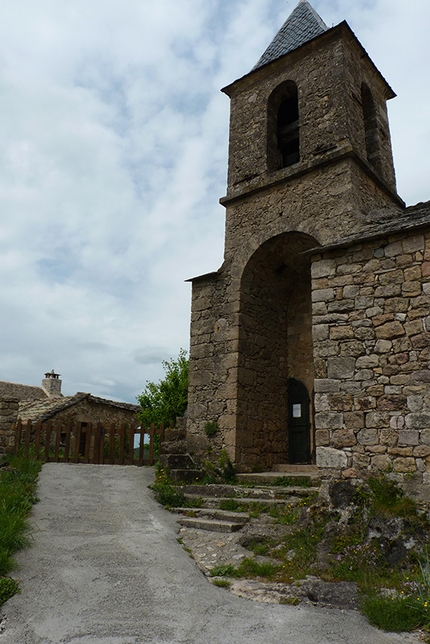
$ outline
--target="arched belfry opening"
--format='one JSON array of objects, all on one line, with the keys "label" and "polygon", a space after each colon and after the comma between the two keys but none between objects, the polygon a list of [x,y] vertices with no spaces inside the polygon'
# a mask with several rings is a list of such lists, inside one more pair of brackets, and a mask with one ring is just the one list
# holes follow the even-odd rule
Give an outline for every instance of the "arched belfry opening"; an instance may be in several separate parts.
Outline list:
[{"label": "arched belfry opening", "polygon": [[362,83],[361,88],[361,95],[364,121],[365,137],[366,155],[369,162],[377,171],[381,171],[380,142],[377,114],[375,103],[371,90],[366,83]]},{"label": "arched belfry opening", "polygon": [[[264,243],[252,256],[244,269],[241,282],[240,307],[237,426],[239,439],[237,445],[238,461],[242,466],[270,468],[274,465],[294,461],[294,454],[289,448],[289,434],[288,383],[291,378],[301,381],[308,392],[312,391],[314,374],[312,343],[312,322],[310,260],[305,251],[319,244],[314,238],[303,233],[289,232],[277,236]],[[310,447],[306,459],[310,463]],[[310,434],[308,440],[309,447],[312,441]]]},{"label": "arched belfry opening", "polygon": [[268,126],[268,169],[272,171],[295,164],[300,160],[299,112],[298,91],[296,83],[292,81],[285,81],[274,90],[269,98],[268,105],[268,116],[267,120]]}]

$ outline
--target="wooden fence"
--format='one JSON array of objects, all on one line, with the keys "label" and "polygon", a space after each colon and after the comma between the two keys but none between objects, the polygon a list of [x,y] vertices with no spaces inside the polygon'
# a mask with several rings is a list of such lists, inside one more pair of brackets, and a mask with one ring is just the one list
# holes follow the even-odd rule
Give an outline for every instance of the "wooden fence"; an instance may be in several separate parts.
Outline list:
[{"label": "wooden fence", "polygon": [[32,455],[45,462],[50,462],[137,465],[153,465],[158,459],[159,444],[164,440],[164,424],[157,428],[152,424],[147,429],[142,425],[123,423],[119,426],[114,424],[105,427],[102,423],[45,422],[28,420],[24,422],[18,420],[16,427],[14,453],[22,453],[25,457]]}]

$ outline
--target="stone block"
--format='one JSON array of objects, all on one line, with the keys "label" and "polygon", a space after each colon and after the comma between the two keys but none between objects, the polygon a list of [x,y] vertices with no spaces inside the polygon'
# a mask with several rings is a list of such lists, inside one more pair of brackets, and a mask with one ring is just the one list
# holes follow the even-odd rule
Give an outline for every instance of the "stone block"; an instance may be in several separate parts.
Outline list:
[{"label": "stone block", "polygon": [[389,417],[387,413],[374,412],[370,412],[366,413],[365,423],[367,428],[386,428],[389,424]]},{"label": "stone block", "polygon": [[312,302],[326,302],[330,301],[334,299],[334,291],[333,287],[328,289],[322,289],[314,290],[312,293]]},{"label": "stone block", "polygon": [[355,366],[355,359],[347,357],[330,357],[328,360],[328,377],[331,379],[339,379],[343,380],[352,378],[354,374]]},{"label": "stone block", "polygon": [[370,455],[368,454],[363,454],[355,452],[353,456],[353,467],[359,470],[363,470],[368,469],[368,468],[370,464]]},{"label": "stone block", "polygon": [[315,393],[338,393],[340,390],[340,381],[333,379],[326,378],[324,379],[315,379],[314,384],[314,389]]},{"label": "stone block", "polygon": [[420,434],[420,438],[421,442],[425,445],[430,446],[430,429],[426,429],[428,430],[421,431]]},{"label": "stone block", "polygon": [[418,265],[404,269],[404,273],[405,281],[420,281],[421,279],[421,267]]},{"label": "stone block", "polygon": [[328,429],[333,431],[335,429],[341,429],[343,420],[341,413],[333,412],[320,412],[315,414],[315,425],[316,429]]},{"label": "stone block", "polygon": [[401,473],[408,473],[416,471],[416,465],[414,457],[406,457],[404,458],[398,458],[394,459],[393,464],[393,471]]},{"label": "stone block", "polygon": [[401,322],[397,321],[393,321],[382,325],[376,328],[375,332],[378,339],[391,340],[400,336],[405,335],[405,330]]},{"label": "stone block", "polygon": [[330,443],[330,446],[336,449],[341,449],[355,445],[357,441],[356,437],[353,431],[344,429],[339,430],[335,430],[332,435]]},{"label": "stone block", "polygon": [[330,406],[329,400],[328,398],[328,394],[324,393],[324,394],[315,393],[314,400],[314,406],[315,412],[320,412],[329,411],[331,407]]},{"label": "stone block", "polygon": [[392,456],[401,457],[411,457],[413,454],[413,447],[409,446],[405,447],[399,447],[389,448],[388,450],[388,454]]},{"label": "stone block", "polygon": [[343,297],[347,299],[354,298],[359,294],[360,288],[358,285],[348,285],[343,288]]},{"label": "stone block", "polygon": [[330,431],[328,430],[316,430],[315,435],[315,439],[316,447],[325,446],[329,446],[330,444]]},{"label": "stone block", "polygon": [[319,325],[314,325],[312,329],[312,335],[314,342],[325,340],[329,338],[329,326],[326,324],[317,324]]},{"label": "stone block", "polygon": [[346,469],[348,465],[348,459],[346,454],[341,450],[336,449],[329,447],[316,447],[316,463],[319,468],[336,469]]},{"label": "stone block", "polygon": [[401,446],[417,446],[419,443],[419,432],[416,430],[399,430],[398,445]]},{"label": "stone block", "polygon": [[430,413],[423,412],[419,413],[411,413],[406,416],[406,425],[408,429],[416,429],[425,430],[430,429]]},{"label": "stone block", "polygon": [[379,398],[377,402],[377,409],[380,411],[401,411],[406,409],[406,396],[395,394],[390,395],[384,395]]},{"label": "stone block", "polygon": [[375,470],[385,471],[389,469],[392,464],[391,460],[389,456],[384,454],[378,454],[371,457],[371,468]]},{"label": "stone block", "polygon": [[425,370],[416,371],[416,372],[412,374],[411,379],[412,383],[430,383],[430,370],[427,369]]},{"label": "stone block", "polygon": [[416,320],[408,322],[406,322],[404,326],[406,334],[409,336],[417,335],[423,332],[423,327],[422,320],[418,319],[416,319]]},{"label": "stone block", "polygon": [[344,412],[344,424],[347,429],[354,430],[364,429],[364,416],[363,412],[357,411],[351,412]]},{"label": "stone block", "polygon": [[378,431],[375,429],[363,429],[357,433],[357,441],[362,445],[375,445],[379,443],[378,435]]},{"label": "stone block", "polygon": [[390,352],[392,347],[392,342],[389,340],[385,340],[379,339],[376,343],[375,348],[375,352],[381,354],[385,354]]},{"label": "stone block", "polygon": [[411,253],[424,250],[425,246],[424,235],[413,235],[415,236],[408,237],[402,241],[403,253]]},{"label": "stone block", "polygon": [[330,328],[330,339],[335,340],[352,339],[354,336],[354,331],[351,326],[343,325]]},{"label": "stone block", "polygon": [[414,297],[420,295],[420,294],[422,290],[421,282],[417,281],[412,281],[414,282],[404,282],[402,285],[402,294],[406,297]]},{"label": "stone block", "polygon": [[430,456],[430,446],[426,445],[418,445],[414,447],[413,452],[413,456],[419,458],[426,458]]},{"label": "stone block", "polygon": [[327,259],[323,259],[318,261],[313,262],[311,267],[312,277],[313,279],[316,278],[326,277],[335,275],[336,271],[336,264],[335,260]]},{"label": "stone block", "polygon": [[408,409],[412,412],[420,412],[423,408],[424,403],[424,399],[423,396],[419,395],[410,395],[408,396],[407,397],[407,405]]},{"label": "stone block", "polygon": [[380,362],[380,356],[373,354],[372,355],[360,356],[358,359],[357,357],[356,366],[357,369],[372,369],[379,366]]}]

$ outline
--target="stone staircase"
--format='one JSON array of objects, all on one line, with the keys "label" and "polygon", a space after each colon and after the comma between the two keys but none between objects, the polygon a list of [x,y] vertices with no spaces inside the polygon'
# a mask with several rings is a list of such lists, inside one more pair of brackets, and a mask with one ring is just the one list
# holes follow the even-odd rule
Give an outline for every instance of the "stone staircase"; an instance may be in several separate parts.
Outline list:
[{"label": "stone staircase", "polygon": [[[249,520],[249,513],[254,508],[264,506],[268,508],[298,504],[302,498],[319,492],[319,481],[315,471],[296,470],[293,474],[289,473],[284,485],[274,485],[275,480],[286,475],[282,472],[271,472],[258,474],[242,474],[237,476],[239,483],[233,484],[186,485],[179,488],[193,507],[177,508],[173,511],[181,515],[177,520],[181,526],[217,532],[234,532],[240,530]],[[225,505],[229,509],[221,509],[219,505]],[[294,485],[295,479],[301,485]],[[247,511],[243,511],[243,506],[247,507]]]},{"label": "stone staircase", "polygon": [[160,447],[160,462],[162,467],[169,470],[169,476],[173,481],[182,482],[180,481],[193,482],[199,480],[202,474],[200,469],[197,468],[192,458],[187,451],[186,434],[186,418],[177,418],[176,428],[167,428],[165,431],[165,438]]}]

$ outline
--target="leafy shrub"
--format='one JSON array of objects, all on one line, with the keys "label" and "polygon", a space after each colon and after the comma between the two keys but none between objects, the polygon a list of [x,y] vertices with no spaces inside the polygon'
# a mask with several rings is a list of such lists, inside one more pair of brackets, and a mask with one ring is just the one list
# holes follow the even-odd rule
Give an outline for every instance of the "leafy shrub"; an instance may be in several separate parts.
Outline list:
[{"label": "leafy shrub", "polygon": [[176,422],[176,417],[184,415],[187,405],[189,364],[186,351],[181,349],[176,360],[163,361],[163,367],[165,371],[165,378],[157,383],[147,381],[145,389],[137,399],[142,409],[137,415],[140,421],[148,426],[152,423],[169,425]]}]

